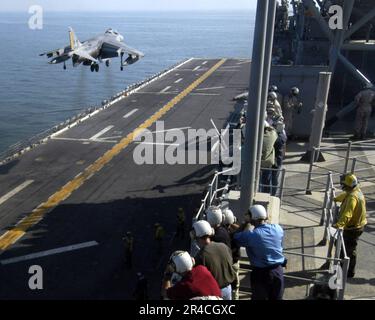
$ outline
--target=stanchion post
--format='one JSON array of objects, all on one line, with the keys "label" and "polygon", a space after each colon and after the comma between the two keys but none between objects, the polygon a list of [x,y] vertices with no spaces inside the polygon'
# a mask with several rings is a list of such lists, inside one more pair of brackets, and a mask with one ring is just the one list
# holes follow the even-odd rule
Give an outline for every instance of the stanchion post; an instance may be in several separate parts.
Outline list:
[{"label": "stanchion post", "polygon": [[284,167],[281,172],[282,173],[281,178],[280,193],[279,197],[280,195],[280,203],[282,203],[283,196],[284,192],[285,178],[286,174],[286,170]]},{"label": "stanchion post", "polygon": [[351,170],[351,173],[354,174],[355,172],[356,164],[357,160],[358,159],[354,158],[353,159]]},{"label": "stanchion post", "polygon": [[307,184],[306,189],[306,193],[307,195],[311,195],[312,194],[311,189],[311,179],[313,166],[315,159],[316,149],[314,148],[312,148],[311,156],[310,160],[310,164],[309,168]]},{"label": "stanchion post", "polygon": [[351,152],[351,148],[352,142],[350,141],[348,142],[348,146],[347,148],[345,161],[343,173],[346,173],[348,169],[348,166]]}]

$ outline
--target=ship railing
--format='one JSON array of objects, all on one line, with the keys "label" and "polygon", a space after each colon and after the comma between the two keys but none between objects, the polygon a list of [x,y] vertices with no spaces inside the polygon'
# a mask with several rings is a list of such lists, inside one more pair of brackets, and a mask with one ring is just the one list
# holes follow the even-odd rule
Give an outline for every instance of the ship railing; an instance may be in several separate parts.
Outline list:
[{"label": "ship railing", "polygon": [[61,123],[53,127],[35,135],[25,140],[16,143],[12,145],[6,150],[0,154],[0,164],[4,164],[12,160],[21,154],[27,151],[32,149],[37,146],[49,139],[53,134],[63,129],[69,127],[69,126],[90,114],[99,109],[99,107],[90,107],[84,111]]},{"label": "ship railing", "polygon": [[219,194],[222,198],[226,194],[233,185],[231,185],[230,179],[227,179],[224,187],[219,188],[219,182],[221,177],[232,171],[232,169],[228,169],[220,172],[216,171],[213,178],[211,182],[208,186],[208,189],[201,201],[201,204],[198,211],[193,219],[193,223],[203,218],[205,210],[216,202],[215,200],[219,200]]},{"label": "ship railing", "polygon": [[[334,174],[331,172],[323,174],[319,174],[319,178],[325,177],[324,189],[323,190],[318,186],[316,190],[312,189],[310,191],[324,192],[323,206],[317,209],[321,210],[320,226],[324,226],[323,240],[319,244],[319,246],[325,246],[328,244],[327,256],[322,256],[289,251],[283,251],[287,255],[293,255],[320,260],[326,261],[321,269],[328,269],[330,277],[325,279],[325,281],[309,278],[298,277],[286,274],[285,277],[303,281],[310,283],[322,283],[336,291],[336,299],[340,300],[344,299],[345,290],[347,281],[347,274],[350,260],[347,255],[343,237],[343,229],[332,228],[338,217],[338,208],[337,204],[334,200],[336,196],[335,187],[333,179]],[[292,190],[292,192],[305,192],[302,188],[290,187],[285,186],[285,181],[288,177],[287,174],[291,173],[298,174],[300,178],[303,175],[309,175],[313,177],[314,173],[293,171],[282,169],[271,169],[265,168],[262,170],[279,170],[282,178],[280,184],[278,196],[282,206],[284,190]],[[266,185],[260,184],[261,189],[268,188],[272,188],[272,185]],[[336,249],[332,257],[332,252],[334,245]]]},{"label": "ship railing", "polygon": [[[321,260],[326,262],[319,268],[322,270],[328,270],[329,277],[325,277],[324,280],[319,280],[314,278],[302,277],[298,277],[285,273],[283,277],[305,282],[309,284],[313,283],[316,284],[322,284],[329,288],[335,292],[335,299],[340,300],[344,300],[347,281],[347,276],[350,260],[350,259],[347,255],[346,249],[344,244],[343,231],[342,229],[335,229],[331,228],[329,244],[327,254],[327,256],[322,256],[286,250],[282,252],[287,256],[299,256],[303,259],[307,258],[311,258],[315,260]],[[333,248],[335,248],[333,256],[332,255]]]},{"label": "ship railing", "polygon": [[[319,245],[328,245],[327,256],[311,255],[297,252],[285,251],[285,255],[294,255],[313,258],[319,260],[326,260],[325,267],[329,270],[330,278],[324,283],[330,287],[334,282],[336,285],[336,298],[340,300],[344,298],[345,289],[347,281],[347,273],[350,259],[347,257],[345,245],[343,239],[343,230],[332,228],[333,224],[336,222],[338,209],[335,200],[335,189],[332,172],[328,172],[327,174],[318,174],[326,179],[323,188],[319,187],[313,190],[324,194],[324,199],[321,206],[317,210],[321,210],[320,225],[324,227],[324,235],[323,239]],[[231,184],[230,179],[227,180],[224,187],[219,188],[218,185],[221,177],[230,170],[220,172],[215,172],[214,176],[205,194],[200,207],[197,213],[193,219],[193,223],[204,218],[204,211],[211,205],[220,203],[215,200],[220,200],[232,189],[241,187],[236,184]],[[294,194],[297,192],[304,193],[306,189],[293,186],[287,187],[286,182],[289,174],[295,174],[308,176],[309,174],[313,177],[314,173],[292,170],[268,168],[263,168],[263,170],[279,171],[278,173],[281,177],[278,185],[276,195],[279,195],[281,206],[283,203],[284,190],[289,190]],[[197,253],[199,249],[194,241],[191,244],[191,252],[193,256]],[[321,283],[321,281],[311,278],[300,278],[298,279],[311,283]],[[259,184],[261,188],[267,187],[272,188],[272,185],[265,185]],[[335,246],[336,250],[332,256],[332,251]],[[287,277],[294,277],[290,275],[284,275]]]},{"label": "ship railing", "polygon": [[[348,143],[318,148],[313,148],[310,156],[309,175],[306,185],[306,194],[311,194],[311,184],[322,184],[321,177],[317,176],[312,177],[314,173],[319,173],[324,174],[329,171],[332,173],[336,181],[339,181],[339,177],[343,174],[350,172],[355,173],[360,181],[374,182],[372,178],[373,174],[366,176],[366,171],[372,171],[375,167],[375,140],[368,140],[364,141],[358,141],[354,142],[350,141]],[[317,164],[316,162],[321,155],[327,155],[334,158],[326,161],[324,167]],[[364,154],[359,154],[356,152],[365,152]]]}]

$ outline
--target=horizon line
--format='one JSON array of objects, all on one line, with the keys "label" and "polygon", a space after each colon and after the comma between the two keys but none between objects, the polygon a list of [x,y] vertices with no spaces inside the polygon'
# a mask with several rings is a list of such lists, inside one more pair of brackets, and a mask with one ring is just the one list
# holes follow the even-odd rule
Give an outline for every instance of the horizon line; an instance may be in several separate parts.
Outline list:
[{"label": "horizon line", "polygon": [[[42,10],[45,12],[72,13],[85,12],[104,12],[113,13],[136,12],[237,12],[242,11],[244,12],[255,11],[255,9],[248,8],[244,9],[245,8],[241,9],[137,9],[119,10],[115,9],[111,10],[106,9],[100,10],[83,9],[67,10],[44,9]],[[0,13],[25,13],[29,14],[27,10],[2,10]]]}]

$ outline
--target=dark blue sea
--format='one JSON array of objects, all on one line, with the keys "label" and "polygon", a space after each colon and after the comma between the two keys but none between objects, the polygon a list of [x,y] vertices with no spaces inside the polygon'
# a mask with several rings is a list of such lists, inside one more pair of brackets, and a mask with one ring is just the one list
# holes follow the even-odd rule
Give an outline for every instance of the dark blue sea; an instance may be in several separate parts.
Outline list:
[{"label": "dark blue sea", "polygon": [[[100,105],[102,101],[112,96],[131,84],[144,79],[184,59],[192,57],[213,58],[225,57],[250,58],[252,47],[255,17],[255,12],[160,12],[68,13],[44,12],[44,25],[42,30],[30,30],[28,26],[29,13],[0,13],[0,152],[16,142],[26,139],[51,127],[92,106]],[[99,73],[91,73],[88,67],[79,66],[73,69],[70,61],[66,72],[61,65],[48,65],[46,57],[39,57],[39,53],[63,47],[69,44],[68,31],[69,26],[73,27],[80,41],[85,40],[111,27],[118,30],[124,37],[127,44],[142,51],[146,54],[145,58],[121,72],[119,59],[113,59],[109,69],[102,64]]]}]

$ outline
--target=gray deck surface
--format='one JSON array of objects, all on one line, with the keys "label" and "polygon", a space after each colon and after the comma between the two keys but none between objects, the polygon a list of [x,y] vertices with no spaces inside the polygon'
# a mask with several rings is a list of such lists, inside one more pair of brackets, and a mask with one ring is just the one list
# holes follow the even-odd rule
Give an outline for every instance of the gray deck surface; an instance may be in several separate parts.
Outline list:
[{"label": "gray deck surface", "polygon": [[[130,299],[133,291],[137,272],[142,271],[149,277],[151,298],[159,298],[160,277],[171,250],[185,247],[189,241],[173,240],[176,224],[176,214],[179,207],[185,208],[189,222],[193,212],[200,202],[201,196],[212,176],[215,167],[202,165],[135,165],[133,158],[133,151],[136,145],[132,143],[49,213],[20,239],[1,254],[0,261],[47,250],[93,241],[99,242],[97,246],[0,266],[0,299],[24,298],[29,299],[60,299],[109,298]],[[0,205],[0,229],[2,234],[16,225],[24,216],[28,216],[33,210],[118,143],[124,137],[131,132],[221,60],[193,59],[177,69],[87,120],[45,143],[26,153],[14,161],[0,167],[0,199],[25,181],[34,180],[31,184]],[[233,96],[243,92],[248,83],[250,61],[227,59],[225,63],[172,109],[159,120],[164,120],[166,129],[187,127],[211,129],[211,117],[219,128],[223,127],[234,108]],[[127,230],[131,230],[135,237],[134,267],[130,272],[124,268],[122,238]],[[28,286],[28,268],[35,263],[44,269],[44,290],[31,291]],[[153,235],[153,226],[156,221],[162,223],[166,230],[165,248],[163,256],[157,255]],[[109,126],[114,126],[101,137],[101,142],[88,140]],[[134,109],[139,110],[127,118],[123,117]],[[155,131],[154,123],[150,130]],[[161,93],[168,86],[172,87]]]}]

